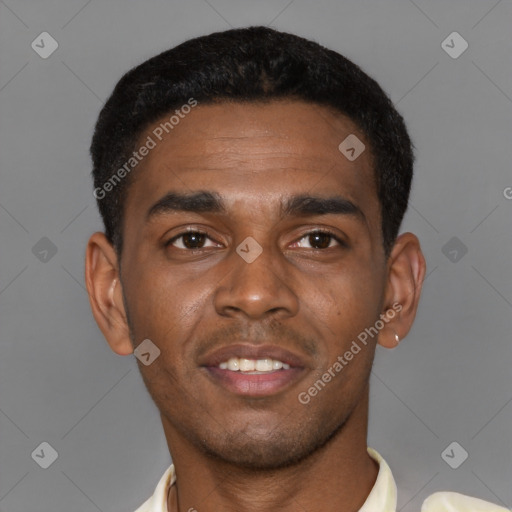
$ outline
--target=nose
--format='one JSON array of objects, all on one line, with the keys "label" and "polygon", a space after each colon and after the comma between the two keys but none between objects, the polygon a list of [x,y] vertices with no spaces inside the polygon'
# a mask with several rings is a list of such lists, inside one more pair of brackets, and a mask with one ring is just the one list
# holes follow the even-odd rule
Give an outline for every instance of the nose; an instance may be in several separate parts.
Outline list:
[{"label": "nose", "polygon": [[223,316],[244,316],[249,319],[261,319],[271,316],[282,319],[296,315],[299,308],[298,297],[291,287],[290,271],[286,272],[286,263],[277,251],[266,247],[254,260],[245,259],[238,253],[234,251],[230,256],[233,260],[232,272],[220,284],[215,293],[214,302],[217,313]]}]

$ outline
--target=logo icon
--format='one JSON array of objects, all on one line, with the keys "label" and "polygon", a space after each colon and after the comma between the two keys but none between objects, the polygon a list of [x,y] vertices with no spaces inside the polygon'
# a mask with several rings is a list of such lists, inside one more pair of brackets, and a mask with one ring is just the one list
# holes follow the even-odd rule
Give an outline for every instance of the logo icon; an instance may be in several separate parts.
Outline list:
[{"label": "logo icon", "polygon": [[455,31],[448,35],[448,36],[441,44],[442,49],[453,59],[457,59],[466,51],[468,47],[468,42],[457,32]]},{"label": "logo icon", "polygon": [[458,262],[468,251],[467,247],[461,240],[454,236],[441,248],[442,252],[448,259],[454,263]]},{"label": "logo icon", "polygon": [[58,47],[58,42],[47,32],[42,32],[32,41],[31,46],[32,48],[41,58],[46,59],[51,56]]},{"label": "logo icon", "polygon": [[468,453],[458,442],[454,441],[445,448],[441,454],[442,459],[453,469],[457,469],[468,457]]},{"label": "logo icon", "polygon": [[45,263],[49,261],[57,252],[57,248],[51,240],[46,237],[42,237],[32,248],[32,252],[41,262]]},{"label": "logo icon", "polygon": [[138,345],[134,351],[135,357],[141,361],[145,366],[149,366],[161,353],[160,349],[149,339],[145,339]]},{"label": "logo icon", "polygon": [[350,134],[342,141],[338,147],[339,151],[350,161],[354,161],[362,154],[365,149],[364,143],[354,134]]},{"label": "logo icon", "polygon": [[248,263],[252,263],[263,251],[263,249],[259,243],[253,238],[249,236],[240,243],[236,249],[236,252]]},{"label": "logo icon", "polygon": [[48,442],[43,442],[32,452],[31,457],[41,468],[46,469],[52,465],[58,457],[58,453]]}]

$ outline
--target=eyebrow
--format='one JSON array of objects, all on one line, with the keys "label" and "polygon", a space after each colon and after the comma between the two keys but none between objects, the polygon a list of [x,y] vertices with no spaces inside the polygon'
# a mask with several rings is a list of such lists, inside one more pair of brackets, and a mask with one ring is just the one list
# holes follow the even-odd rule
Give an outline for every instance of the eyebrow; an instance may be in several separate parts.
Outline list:
[{"label": "eyebrow", "polygon": [[188,194],[174,192],[170,192],[164,196],[151,206],[147,213],[146,218],[147,221],[156,216],[168,213],[179,211],[205,213],[226,213],[226,209],[222,200],[219,194],[213,192],[201,191],[196,193]]},{"label": "eyebrow", "polygon": [[[194,193],[185,193],[169,192],[150,207],[146,216],[146,221],[163,214],[181,212],[226,214],[227,210],[221,196],[217,192],[201,191]],[[351,201],[341,196],[322,197],[303,194],[286,198],[281,204],[281,216],[308,216],[332,214],[337,215],[347,215],[357,217],[365,223],[366,218],[362,210]]]},{"label": "eyebrow", "polygon": [[366,217],[361,209],[351,201],[341,196],[322,197],[307,195],[298,195],[287,199],[282,206],[282,216],[304,215],[325,215],[329,214],[340,215],[346,215],[358,217],[362,220],[366,222]]}]

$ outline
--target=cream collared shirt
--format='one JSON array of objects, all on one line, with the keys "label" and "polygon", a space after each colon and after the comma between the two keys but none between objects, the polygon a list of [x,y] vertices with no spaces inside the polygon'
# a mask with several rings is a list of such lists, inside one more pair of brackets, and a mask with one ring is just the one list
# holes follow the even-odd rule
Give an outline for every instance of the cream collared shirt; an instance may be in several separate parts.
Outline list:
[{"label": "cream collared shirt", "polygon": [[[397,488],[389,466],[378,452],[368,447],[368,453],[379,465],[379,472],[375,483],[368,497],[359,512],[396,512],[397,502]],[[479,499],[452,492],[436,492],[425,500],[421,508],[421,512],[512,512],[507,509]],[[152,496],[134,512],[169,512],[167,506],[167,498],[169,489],[176,481],[174,467],[172,464],[162,476]]]}]

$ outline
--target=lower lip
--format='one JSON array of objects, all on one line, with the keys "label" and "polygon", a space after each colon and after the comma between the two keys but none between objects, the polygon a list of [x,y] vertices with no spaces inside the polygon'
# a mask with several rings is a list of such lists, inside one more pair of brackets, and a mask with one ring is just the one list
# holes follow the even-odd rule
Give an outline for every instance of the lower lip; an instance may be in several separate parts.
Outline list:
[{"label": "lower lip", "polygon": [[278,393],[284,389],[299,378],[304,369],[295,367],[287,370],[282,370],[261,374],[249,374],[244,372],[236,371],[224,370],[217,367],[207,367],[206,369],[212,378],[233,393],[246,396],[259,397],[269,396]]}]

